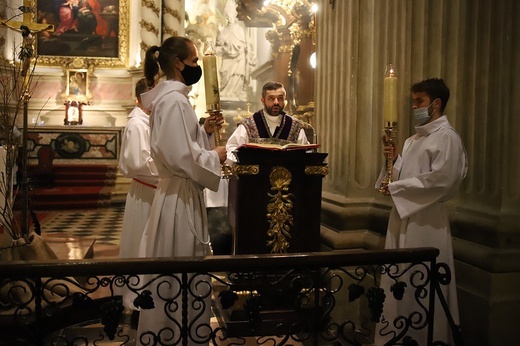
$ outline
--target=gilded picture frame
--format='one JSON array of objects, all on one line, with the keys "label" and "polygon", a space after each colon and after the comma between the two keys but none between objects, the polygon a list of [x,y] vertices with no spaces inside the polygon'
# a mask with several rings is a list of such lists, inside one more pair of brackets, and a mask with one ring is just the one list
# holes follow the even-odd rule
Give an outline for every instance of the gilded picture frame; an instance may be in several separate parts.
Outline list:
[{"label": "gilded picture frame", "polygon": [[67,82],[66,87],[66,96],[68,100],[73,100],[80,101],[86,103],[87,99],[90,94],[89,87],[89,77],[87,69],[70,69],[66,71]]},{"label": "gilded picture frame", "polygon": [[109,67],[126,66],[128,58],[128,46],[129,0],[36,0],[36,7],[35,20],[39,23],[48,23],[54,25],[54,32],[39,32],[36,48],[38,59],[38,64],[47,65],[56,65],[68,67]]}]

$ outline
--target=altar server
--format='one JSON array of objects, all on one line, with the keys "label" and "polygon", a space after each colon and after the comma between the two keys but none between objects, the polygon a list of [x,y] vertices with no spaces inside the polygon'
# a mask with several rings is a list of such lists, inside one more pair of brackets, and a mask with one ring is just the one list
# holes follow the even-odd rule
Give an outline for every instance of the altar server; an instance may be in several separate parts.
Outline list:
[{"label": "altar server", "polygon": [[[166,79],[158,84],[150,91],[142,95],[143,106],[151,110],[151,153],[158,170],[160,178],[150,214],[143,236],[140,251],[140,257],[160,257],[205,256],[210,254],[209,239],[205,206],[202,190],[206,188],[217,190],[221,176],[221,163],[225,160],[226,150],[222,145],[211,150],[208,138],[214,130],[213,126],[199,126],[198,120],[188,96],[189,86],[199,81],[202,71],[198,63],[198,52],[192,41],[184,37],[175,36],[165,40],[161,46],[152,46],[147,50],[144,65],[144,73],[149,85],[154,85],[159,76],[159,66]],[[179,281],[180,275],[173,278],[158,278],[147,289],[151,291],[155,308],[141,309],[137,339],[146,344],[154,342],[160,344],[165,342],[176,343],[181,334],[179,325],[182,321],[182,306]],[[188,318],[191,330],[189,344],[207,339],[207,330],[203,326],[208,324],[211,312],[210,289],[210,280],[203,276],[197,276],[192,284],[188,293]],[[216,122],[218,117],[212,116],[208,123]]]},{"label": "altar server", "polygon": [[[405,141],[401,155],[398,155],[395,145],[384,146],[383,155],[391,154],[395,162],[393,166],[393,181],[386,186],[394,204],[390,214],[385,245],[385,249],[397,249],[421,247],[433,247],[439,249],[440,253],[437,262],[447,263],[451,272],[451,283],[447,286],[441,286],[449,307],[449,312],[457,324],[459,319],[451,232],[445,204],[457,191],[467,172],[467,156],[462,140],[443,113],[449,99],[450,93],[443,80],[434,78],[414,84],[411,89],[413,114],[416,122],[415,133]],[[399,277],[400,281],[408,280],[403,299],[397,301],[393,298],[388,277],[383,274],[381,286],[385,289],[386,299],[384,304],[383,317],[391,324],[380,331],[384,334],[395,328],[393,324],[394,318],[399,315],[409,318],[413,312],[419,312],[424,317],[424,313],[413,295],[414,288],[409,281],[409,273],[404,273],[405,277]],[[452,344],[450,326],[438,299],[436,299],[433,340]],[[404,333],[422,345],[426,344],[426,328],[416,331],[427,321],[416,316],[408,320],[410,330]],[[382,338],[376,334],[376,344],[381,345],[388,341],[394,334],[388,334]],[[383,173],[375,187],[380,188]],[[421,298],[423,305],[428,303]],[[420,277],[415,275],[416,281]]]},{"label": "altar server", "polygon": [[[122,140],[119,164],[119,169],[123,175],[132,179],[126,199],[119,254],[120,258],[137,258],[139,254],[139,249],[143,232],[149,215],[157,184],[159,180],[157,169],[150,153],[150,137],[149,112],[142,104],[140,95],[148,90],[146,81],[143,77],[135,84],[136,105],[128,117]],[[127,290],[123,290],[123,303],[125,307],[136,310],[133,301],[138,295]]]}]

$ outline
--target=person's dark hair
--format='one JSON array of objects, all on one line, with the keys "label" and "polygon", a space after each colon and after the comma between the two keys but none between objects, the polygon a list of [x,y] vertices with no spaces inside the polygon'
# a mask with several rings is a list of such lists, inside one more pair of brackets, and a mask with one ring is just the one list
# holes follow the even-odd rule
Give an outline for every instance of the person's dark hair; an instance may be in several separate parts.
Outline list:
[{"label": "person's dark hair", "polygon": [[[144,63],[144,74],[148,87],[153,87],[155,83],[155,78],[159,72],[159,66],[167,78],[172,78],[174,74],[173,66],[176,56],[182,61],[189,57],[190,51],[189,43],[193,42],[186,37],[174,36],[165,40],[161,46],[151,46],[146,52]],[[158,52],[157,58],[155,58],[155,53]]]},{"label": "person's dark hair", "polygon": [[285,89],[283,84],[279,82],[272,81],[270,82],[265,83],[262,89],[262,98],[265,98],[267,89],[268,90],[276,90],[282,88],[284,88]]},{"label": "person's dark hair", "polygon": [[142,78],[136,82],[135,89],[135,93],[136,97],[140,102],[141,100],[141,94],[149,90],[146,79],[144,78]]},{"label": "person's dark hair", "polygon": [[431,101],[432,101],[438,98],[441,100],[441,106],[440,111],[443,112],[448,102],[450,95],[449,89],[444,82],[443,79],[435,78],[430,78],[417,83],[413,84],[411,88],[411,92],[414,93],[424,92],[429,96]]}]

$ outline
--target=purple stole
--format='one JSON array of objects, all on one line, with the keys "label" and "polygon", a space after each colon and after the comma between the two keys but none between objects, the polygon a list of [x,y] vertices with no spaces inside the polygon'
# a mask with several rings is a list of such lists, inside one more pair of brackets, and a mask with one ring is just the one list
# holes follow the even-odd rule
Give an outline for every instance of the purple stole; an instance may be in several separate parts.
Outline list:
[{"label": "purple stole", "polygon": [[280,124],[276,129],[272,136],[263,115],[263,110],[260,110],[244,120],[240,124],[244,125],[247,130],[250,139],[267,138],[283,139],[292,142],[297,142],[299,134],[303,126],[301,121],[293,118],[285,113],[282,113],[282,120]]}]

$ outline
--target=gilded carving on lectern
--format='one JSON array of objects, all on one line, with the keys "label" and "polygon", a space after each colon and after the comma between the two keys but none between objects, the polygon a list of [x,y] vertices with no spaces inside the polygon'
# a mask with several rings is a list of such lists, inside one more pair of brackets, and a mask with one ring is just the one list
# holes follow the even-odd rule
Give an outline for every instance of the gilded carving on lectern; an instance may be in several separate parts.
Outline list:
[{"label": "gilded carving on lectern", "polygon": [[293,206],[294,195],[288,191],[292,178],[290,171],[283,167],[275,166],[272,170],[270,176],[271,191],[268,195],[270,200],[267,206],[267,218],[269,221],[269,229],[267,233],[272,239],[267,242],[267,246],[271,246],[271,253],[286,253],[290,245],[289,240],[291,236],[290,232],[293,225],[293,217],[291,214]]},{"label": "gilded carving on lectern", "polygon": [[320,175],[324,176],[328,175],[329,171],[329,170],[328,166],[306,166],[304,171],[306,175]]},{"label": "gilded carving on lectern", "polygon": [[255,175],[259,173],[259,167],[260,166],[256,165],[235,164],[234,164],[231,169],[233,174],[240,175]]}]

